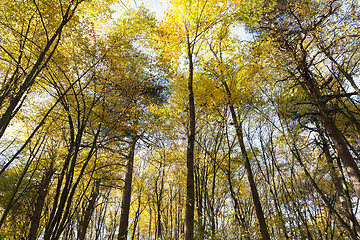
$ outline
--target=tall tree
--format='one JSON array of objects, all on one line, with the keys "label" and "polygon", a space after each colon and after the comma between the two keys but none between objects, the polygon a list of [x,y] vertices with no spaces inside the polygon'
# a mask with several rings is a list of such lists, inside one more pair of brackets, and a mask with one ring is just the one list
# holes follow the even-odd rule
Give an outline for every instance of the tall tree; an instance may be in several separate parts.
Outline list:
[{"label": "tall tree", "polygon": [[[210,1],[185,2],[179,1],[169,1],[167,22],[163,23],[168,33],[166,36],[170,38],[172,46],[181,50],[183,47],[187,61],[187,104],[188,112],[187,153],[186,157],[187,161],[187,192],[185,218],[185,230],[184,239],[191,240],[194,238],[194,212],[195,206],[194,183],[194,155],[196,124],[196,116],[194,90],[194,77],[198,56],[203,51],[202,44],[204,35],[219,21],[226,18],[225,15],[229,13],[229,3],[226,1],[218,3]],[[177,46],[179,42],[184,44],[184,46]],[[174,55],[179,54],[179,52],[175,52]]]},{"label": "tall tree", "polygon": [[[332,57],[331,50],[336,49],[347,36],[351,38],[351,28],[349,33],[348,31],[334,34],[339,28],[331,29],[340,19],[348,19],[353,10],[359,7],[357,3],[352,1],[331,1],[325,2],[309,1],[285,1],[279,3],[273,13],[266,15],[260,25],[266,35],[267,35],[275,42],[274,46],[284,53],[289,59],[287,62],[291,68],[289,72],[294,82],[302,87],[308,95],[311,101],[311,105],[315,107],[317,116],[326,130],[340,157],[358,198],[360,197],[360,171],[354,158],[347,140],[341,132],[333,114],[334,110],[331,104],[334,99],[347,98],[358,94],[355,92],[350,92],[343,86],[344,78],[348,80],[353,84],[350,78],[350,74],[345,72],[338,62]],[[354,61],[352,68],[356,68],[358,61],[352,58]],[[354,50],[350,55],[355,55],[358,50]],[[334,83],[340,88],[338,92]],[[335,69],[331,67],[335,62]],[[332,82],[335,77],[337,82]],[[319,65],[326,64],[325,67]]]},{"label": "tall tree", "polygon": [[[250,161],[245,144],[243,129],[243,120],[241,120],[235,110],[235,104],[239,104],[239,102],[254,104],[252,99],[254,98],[254,93],[243,93],[241,97],[236,93],[235,86],[241,86],[241,84],[246,84],[245,81],[240,79],[242,78],[241,74],[246,74],[250,81],[256,82],[256,79],[251,79],[254,73],[249,73],[249,68],[244,61],[241,66],[236,66],[236,61],[230,61],[228,66],[223,58],[224,55],[231,56],[231,47],[223,46],[225,44],[230,42],[226,39],[229,35],[229,29],[230,25],[224,25],[220,27],[218,34],[214,34],[214,38],[209,41],[209,48],[210,48],[215,60],[209,62],[206,66],[206,68],[211,70],[214,75],[223,87],[230,113],[235,129],[244,162],[244,166],[246,170],[257,218],[259,222],[262,239],[270,239],[270,236],[267,227],[263,210],[255,181],[253,172]],[[245,113],[251,110],[244,107],[242,117],[244,119],[247,117]],[[251,90],[256,92],[256,88],[250,88]],[[256,67],[250,70],[251,71],[256,71]],[[232,90],[228,85],[232,83]],[[228,50],[229,52],[224,51],[224,49]],[[243,86],[244,90],[247,87]],[[211,65],[216,64],[215,67]]]}]

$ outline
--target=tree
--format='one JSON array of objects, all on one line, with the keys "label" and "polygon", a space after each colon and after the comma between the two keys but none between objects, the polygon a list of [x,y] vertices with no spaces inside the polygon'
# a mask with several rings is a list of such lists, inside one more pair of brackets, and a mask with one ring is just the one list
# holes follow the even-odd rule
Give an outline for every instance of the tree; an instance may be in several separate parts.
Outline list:
[{"label": "tree", "polygon": [[[356,167],[360,158],[358,132],[360,128],[359,96],[358,3],[354,1],[232,1],[170,1],[165,19],[157,21],[155,15],[143,6],[132,8],[125,7],[116,21],[111,18],[113,1],[4,1],[0,2],[1,59],[0,64],[0,120],[4,123],[0,130],[0,238],[59,239],[230,239],[346,239],[358,239],[360,231],[358,220],[359,208]],[[254,35],[246,41],[236,35],[240,24]]]},{"label": "tree", "polygon": [[[187,154],[187,194],[185,218],[185,233],[184,237],[189,240],[193,239],[195,199],[194,190],[194,149],[195,141],[196,123],[194,88],[194,73],[196,68],[198,55],[199,57],[203,51],[202,45],[204,40],[204,35],[209,32],[212,27],[217,23],[231,16],[230,2],[226,1],[222,2],[203,1],[193,2],[171,1],[169,4],[167,20],[164,25],[168,33],[167,38],[171,39],[172,47],[178,46],[177,42],[184,43],[184,48],[186,53],[187,65],[187,85],[188,101],[187,105],[189,113],[188,120],[188,130],[187,137],[188,141]],[[176,47],[181,50],[183,46]],[[179,53],[177,49],[174,55]]]},{"label": "tree", "polygon": [[[265,29],[277,48],[284,51],[284,55],[289,58],[290,62],[287,62],[292,68],[289,73],[295,83],[301,85],[311,100],[311,105],[316,108],[316,115],[322,123],[335,147],[343,163],[357,196],[360,197],[360,172],[349,147],[346,139],[334,119],[333,114],[334,110],[331,103],[334,99],[343,98],[349,98],[357,92],[351,93],[344,87],[342,78],[347,75],[338,65],[332,68],[330,62],[334,63],[330,53],[332,46],[336,49],[346,35],[350,36],[348,32],[343,34],[338,40],[330,26],[338,22],[339,19],[348,19],[349,8],[354,10],[359,6],[354,2],[344,2],[334,1],[318,3],[314,1],[310,2],[296,1],[282,3],[273,14],[268,14],[260,26]],[[334,76],[338,80],[332,83]],[[326,63],[325,68],[319,65]],[[336,72],[340,71],[340,75]]]},{"label": "tree", "polygon": [[[0,137],[2,137],[11,120],[20,109],[27,93],[31,88],[38,76],[53,56],[59,44],[64,28],[73,17],[82,1],[70,1],[66,3],[61,3],[58,7],[56,3],[46,4],[46,2],[26,1],[22,1],[10,4],[4,4],[2,12],[7,13],[2,16],[2,31],[8,35],[8,41],[0,46],[5,57],[3,60],[4,68],[3,66],[4,79],[1,90],[0,105],[2,110],[2,114],[0,118]],[[49,21],[49,15],[53,15],[52,20],[56,22]],[[12,12],[15,16],[9,16]],[[11,10],[16,8],[16,12]],[[38,30],[37,26],[42,26]]]}]

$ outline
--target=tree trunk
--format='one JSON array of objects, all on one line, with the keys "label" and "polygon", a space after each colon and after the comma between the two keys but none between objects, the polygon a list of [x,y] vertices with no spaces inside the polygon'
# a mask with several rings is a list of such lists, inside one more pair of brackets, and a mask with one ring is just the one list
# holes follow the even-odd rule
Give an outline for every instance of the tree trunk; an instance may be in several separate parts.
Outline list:
[{"label": "tree trunk", "polygon": [[351,183],[358,198],[360,199],[360,171],[353,157],[343,136],[339,129],[336,126],[333,120],[330,115],[330,111],[327,106],[326,103],[321,94],[319,88],[316,83],[312,78],[307,65],[304,56],[304,58],[298,69],[304,80],[306,86],[306,90],[308,90],[310,95],[319,114],[319,118],[333,143],[337,151],[339,156],[343,163],[346,171],[349,177]]},{"label": "tree trunk", "polygon": [[51,163],[51,165],[44,175],[41,182],[39,187],[37,200],[35,204],[35,208],[34,213],[32,217],[31,225],[28,237],[28,240],[35,240],[37,237],[37,231],[40,223],[41,215],[48,189],[47,189],[51,180],[51,178],[55,170]]},{"label": "tree trunk", "polygon": [[359,235],[360,231],[360,226],[357,220],[352,211],[351,203],[347,197],[345,191],[343,187],[340,179],[336,171],[334,163],[329,150],[329,146],[327,141],[321,128],[320,127],[318,122],[316,122],[316,126],[318,130],[320,137],[323,151],[329,168],[330,174],[331,177],[337,193],[337,197],[340,204],[340,209],[339,213],[343,218],[348,225],[353,229],[354,229],[355,233]]},{"label": "tree trunk", "polygon": [[156,204],[157,218],[156,222],[155,233],[156,239],[162,239],[163,232],[162,219],[161,209],[163,197],[164,179],[164,167],[161,162],[161,164],[160,168],[161,168],[159,175],[161,175],[160,186],[160,188],[158,188],[158,177],[155,184]]},{"label": "tree trunk", "polygon": [[85,240],[86,231],[88,227],[91,217],[92,214],[95,208],[96,201],[99,194],[100,181],[98,180],[96,180],[95,186],[91,195],[91,198],[89,202],[82,221],[78,239],[81,240]]},{"label": "tree trunk", "polygon": [[317,191],[321,198],[329,209],[331,213],[335,214],[336,217],[340,223],[349,234],[351,238],[355,240],[358,239],[357,236],[356,232],[352,230],[348,224],[344,221],[326,197],[323,192],[318,186],[314,179],[311,176],[302,160],[299,152],[297,148],[294,144],[291,150],[295,158],[296,158],[300,165],[303,169],[305,174],[312,184],[316,191]]},{"label": "tree trunk", "polygon": [[203,186],[203,182],[202,177],[203,179],[203,174],[201,174],[201,171],[199,166],[196,166],[195,169],[195,190],[196,206],[198,218],[197,224],[198,226],[198,238],[200,239],[204,239],[204,234],[203,215],[203,191],[204,187]]},{"label": "tree trunk", "polygon": [[[0,230],[6,219],[13,205],[16,201],[19,198],[15,198],[18,193],[19,189],[24,178],[31,164],[35,158],[39,150],[39,147],[35,152],[34,154],[30,155],[22,172],[20,176],[18,181],[17,182],[15,187],[14,185],[14,189],[12,192],[10,199],[7,204],[5,208],[3,208],[3,213],[0,220]],[[42,143],[38,144],[41,145],[41,144]]]},{"label": "tree trunk", "polygon": [[[237,198],[236,199],[236,194],[233,187],[231,176],[231,168],[232,170],[231,161],[232,161],[231,156],[231,150],[230,152],[231,147],[229,143],[228,131],[228,127],[226,127],[227,140],[227,144],[229,149],[228,156],[228,163],[227,167],[228,167],[224,172],[227,177],[229,185],[230,195],[234,203],[234,215],[237,222],[240,226],[242,230],[241,231],[247,232],[249,228],[244,218],[244,217],[241,216],[240,205]],[[247,233],[244,238],[246,239],[250,239],[250,238]]]},{"label": "tree trunk", "polygon": [[231,93],[226,82],[223,81],[224,88],[229,98],[229,106],[233,122],[235,127],[241,150],[242,156],[244,160],[244,165],[247,172],[247,175],[250,186],[256,214],[260,225],[260,229],[263,240],[270,240],[270,238],[265,220],[264,214],[262,208],[260,200],[254,179],[249,159],[248,158],[244,142],[242,128],[242,123],[239,123],[235,111],[231,98]]},{"label": "tree trunk", "polygon": [[137,210],[135,214],[134,225],[131,239],[134,240],[135,240],[136,231],[137,229],[137,225],[139,221],[141,212],[140,210],[141,206],[141,191],[138,196],[138,206]]},{"label": "tree trunk", "polygon": [[194,206],[195,202],[194,195],[194,154],[195,132],[195,108],[193,88],[193,67],[192,48],[192,44],[191,44],[188,35],[187,40],[187,46],[189,61],[189,74],[188,83],[189,105],[189,132],[188,136],[187,157],[187,189],[186,202],[184,230],[184,240],[193,240],[194,218]]},{"label": "tree trunk", "polygon": [[131,187],[132,183],[133,165],[135,152],[135,148],[137,140],[138,139],[134,138],[131,143],[130,149],[130,153],[128,157],[127,169],[126,172],[124,188],[122,203],[121,210],[120,225],[119,229],[118,240],[126,240],[127,238],[128,226],[129,213],[131,200]]}]

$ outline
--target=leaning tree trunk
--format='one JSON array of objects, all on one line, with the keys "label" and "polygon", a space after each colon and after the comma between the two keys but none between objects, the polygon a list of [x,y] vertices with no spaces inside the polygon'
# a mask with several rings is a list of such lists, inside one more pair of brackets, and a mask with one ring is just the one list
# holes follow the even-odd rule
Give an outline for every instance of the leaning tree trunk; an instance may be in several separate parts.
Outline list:
[{"label": "leaning tree trunk", "polygon": [[229,106],[233,122],[235,127],[241,150],[242,156],[244,160],[244,165],[247,172],[247,175],[250,186],[251,191],[257,217],[259,222],[261,235],[263,240],[270,240],[270,238],[267,227],[259,196],[253,175],[249,159],[246,150],[244,142],[242,128],[242,124],[238,122],[238,120],[231,98],[231,92],[225,80],[223,83],[224,87],[229,99]]},{"label": "leaning tree trunk", "polygon": [[119,229],[118,240],[126,240],[127,238],[128,226],[129,214],[131,198],[131,191],[133,168],[134,159],[136,142],[137,142],[137,138],[133,138],[131,142],[130,149],[130,151],[126,168],[126,172],[124,188],[122,203],[121,208],[120,226]]},{"label": "leaning tree trunk", "polygon": [[343,218],[348,225],[354,230],[356,234],[360,236],[360,226],[355,216],[352,211],[351,203],[348,198],[343,187],[340,179],[336,171],[330,152],[328,143],[320,126],[316,120],[315,124],[321,140],[320,144],[322,144],[322,149],[326,159],[328,165],[331,178],[334,185],[337,193],[337,197],[340,204],[340,209],[339,213]]},{"label": "leaning tree trunk", "polygon": [[298,70],[301,75],[303,79],[305,84],[304,88],[308,91],[310,96],[313,101],[316,108],[319,114],[319,118],[333,143],[349,177],[357,197],[360,199],[360,171],[349,149],[345,139],[341,132],[337,127],[334,121],[330,115],[330,110],[327,106],[326,102],[323,97],[316,82],[312,79],[310,71],[306,62],[306,56],[303,52],[302,61],[299,65]]}]

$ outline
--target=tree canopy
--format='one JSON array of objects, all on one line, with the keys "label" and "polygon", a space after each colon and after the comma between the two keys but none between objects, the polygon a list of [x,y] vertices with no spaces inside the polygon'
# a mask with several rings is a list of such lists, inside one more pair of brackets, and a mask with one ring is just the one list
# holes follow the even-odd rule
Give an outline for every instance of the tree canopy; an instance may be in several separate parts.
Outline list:
[{"label": "tree canopy", "polygon": [[[148,6],[161,3],[152,1],[139,3],[110,0],[22,0],[16,1],[0,0],[0,239],[82,240],[87,239],[186,239],[360,239],[359,209],[360,199],[360,47],[360,6],[357,0],[280,0],[276,1],[190,0],[171,0],[164,2],[167,7],[164,18],[160,19]],[[247,37],[238,33],[245,30]]]}]

